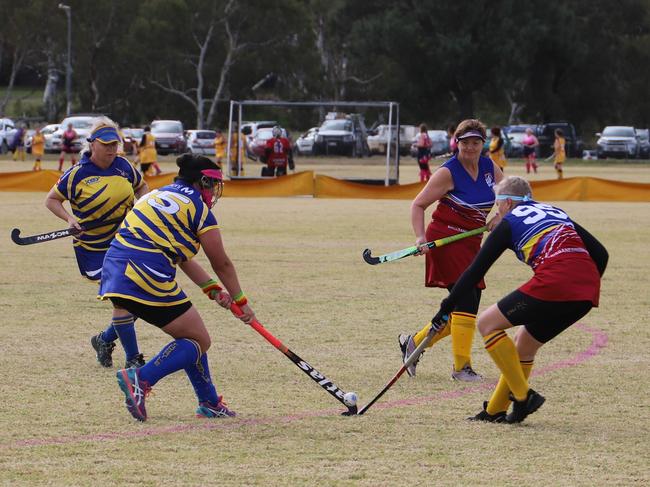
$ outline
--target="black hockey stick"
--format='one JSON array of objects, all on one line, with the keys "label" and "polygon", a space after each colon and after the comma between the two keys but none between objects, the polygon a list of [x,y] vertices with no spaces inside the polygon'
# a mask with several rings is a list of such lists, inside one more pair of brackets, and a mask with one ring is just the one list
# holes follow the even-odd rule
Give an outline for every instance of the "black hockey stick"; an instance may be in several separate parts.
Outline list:
[{"label": "black hockey stick", "polygon": [[[267,330],[255,319],[250,326],[267,340],[272,345],[286,356],[298,367],[321,387],[346,407],[347,411],[343,412],[342,415],[349,416],[356,415],[358,410],[356,403],[352,405],[346,404],[344,398],[347,394],[343,391],[330,380],[305,361],[283,344]],[[239,317],[242,313],[241,310],[234,301],[231,305],[231,310],[234,315]]]},{"label": "black hockey stick", "polygon": [[[413,246],[377,257],[372,257],[370,248],[363,251],[363,257],[366,262],[371,265],[375,265],[386,262],[402,259],[402,258],[418,254],[419,250],[417,246]],[[440,247],[465,238],[481,234],[487,230],[487,225],[479,228],[429,242],[423,244],[430,248]]]},{"label": "black hockey stick", "polygon": [[[11,237],[13,242],[18,245],[28,245],[45,242],[74,235],[81,233],[75,228],[70,228],[24,237],[19,236],[21,232],[19,228],[14,228],[11,233]],[[116,224],[121,222],[123,218],[100,221],[95,221],[82,225],[83,231]]]},{"label": "black hockey stick", "polygon": [[[394,376],[376,396],[367,404],[358,411],[357,415],[362,415],[377,401],[392,387],[403,374],[409,366],[418,360],[420,356],[431,341],[437,332],[433,326],[431,326],[425,338],[412,353],[407,360]],[[449,327],[449,324],[445,325]]]}]

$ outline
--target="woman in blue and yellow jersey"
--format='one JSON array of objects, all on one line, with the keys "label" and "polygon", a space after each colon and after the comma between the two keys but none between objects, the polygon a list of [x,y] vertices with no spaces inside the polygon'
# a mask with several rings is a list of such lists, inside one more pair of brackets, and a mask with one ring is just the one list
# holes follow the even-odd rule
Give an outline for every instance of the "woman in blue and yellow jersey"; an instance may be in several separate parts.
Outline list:
[{"label": "woman in blue and yellow jersey", "polygon": [[[423,243],[485,226],[486,219],[495,202],[493,186],[503,178],[502,170],[490,159],[480,155],[486,138],[486,128],[479,120],[469,119],[459,123],[454,136],[458,151],[455,155],[436,170],[423,189],[416,197],[411,206],[411,222],[416,238],[416,244],[426,256],[425,267],[425,286],[450,289],[480,249],[481,236],[467,238],[446,246],[429,250]],[[479,381],[483,378],[473,370],[471,364],[471,349],[481,294],[486,285],[481,281],[468,296],[459,302],[451,314],[450,322],[441,333],[437,334],[431,344],[451,333],[454,362],[452,372],[452,379],[470,382]],[[414,335],[403,334],[398,338],[404,362],[425,338],[430,328],[429,323]],[[425,210],[437,200],[438,203],[425,232]],[[410,377],[415,375],[417,362],[406,369]]]},{"label": "woman in blue and yellow jersey", "polygon": [[[483,311],[477,323],[487,351],[501,372],[501,377],[489,401],[484,402],[482,411],[469,420],[516,423],[522,421],[544,403],[545,398],[529,387],[528,381],[537,351],[545,344],[584,316],[599,304],[600,282],[608,261],[608,253],[600,242],[559,208],[533,200],[529,183],[521,177],[507,177],[496,188],[499,223],[487,238],[473,262],[458,280],[447,298],[442,301],[440,310],[432,321],[437,322],[467,296],[506,249],[513,250],[518,259],[533,269],[533,276],[524,284]],[[504,330],[519,325],[514,344]],[[511,402],[511,394],[514,399],[511,413],[506,414]]]},{"label": "woman in blue and yellow jersey", "polygon": [[[106,117],[100,117],[94,123],[80,162],[65,172],[47,196],[45,205],[50,211],[76,229],[81,230],[83,223],[110,221],[107,225],[80,233],[73,240],[74,251],[81,275],[92,281],[100,281],[102,274],[103,260],[120,222],[132,207],[135,199],[149,190],[140,173],[124,158],[117,156],[120,139],[116,124]],[[143,363],[143,359],[138,349],[134,325],[134,317],[124,309],[114,308],[111,324],[102,332],[92,337],[91,343],[96,352],[98,362],[105,367],[113,367],[112,354],[115,340],[119,338],[125,350],[127,366]],[[73,213],[67,211],[63,204],[67,200]]]},{"label": "woman in blue and yellow jersey", "polygon": [[[106,255],[100,293],[101,299],[108,299],[146,321],[160,328],[173,338],[155,357],[141,367],[120,370],[117,374],[118,383],[126,398],[126,406],[132,416],[141,421],[146,421],[145,397],[148,391],[162,378],[180,370],[185,370],[193,386],[198,399],[197,416],[208,418],[235,416],[217,393],[209,372],[207,351],[211,343],[209,334],[198,312],[176,281],[177,266],[212,299],[227,309],[233,301],[239,305],[243,313],[240,319],[250,324],[255,317],[240,286],[235,267],[225,252],[217,220],[210,210],[220,196],[223,185],[221,169],[213,162],[204,156],[185,154],[177,159],[179,170],[178,176],[173,183],[147,194],[138,201],[121,226]],[[200,250],[202,246],[215,272],[228,291],[224,291],[193,258]]]}]

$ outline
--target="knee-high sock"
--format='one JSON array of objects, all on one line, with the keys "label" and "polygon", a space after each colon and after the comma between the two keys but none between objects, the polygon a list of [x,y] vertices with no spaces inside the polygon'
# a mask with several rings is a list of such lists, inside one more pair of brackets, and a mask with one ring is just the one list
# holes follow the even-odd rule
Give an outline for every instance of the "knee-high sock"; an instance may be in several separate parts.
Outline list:
[{"label": "knee-high sock", "polygon": [[[417,347],[424,340],[431,326],[431,322],[430,322],[413,336],[414,341]],[[443,338],[450,334],[450,326],[448,323],[443,330],[435,335],[434,336],[427,348],[429,348],[438,341]]]},{"label": "knee-high sock", "polygon": [[194,389],[199,402],[209,401],[215,404],[219,401],[216,389],[212,381],[210,374],[207,356],[207,353],[203,353],[198,362],[185,368],[185,371]]},{"label": "knee-high sock", "polygon": [[454,358],[454,367],[456,371],[460,371],[465,365],[471,365],[471,349],[476,326],[476,315],[462,312],[452,312],[451,317],[451,328],[452,350]]},{"label": "knee-high sock", "polygon": [[111,322],[106,329],[102,332],[101,331],[100,337],[103,341],[108,342],[112,342],[118,339],[118,336],[116,332],[112,322]]},{"label": "knee-high sock", "polygon": [[[511,402],[509,397],[510,391],[504,376],[502,374],[488,402],[486,410],[489,414],[494,415],[500,412],[507,411]],[[529,378],[532,370],[534,361],[520,361],[521,366],[525,377],[527,380]]]},{"label": "knee-high sock", "polygon": [[118,338],[124,349],[126,358],[128,360],[138,355],[139,351],[134,323],[134,316],[129,314],[124,316],[114,317],[112,324]]},{"label": "knee-high sock", "polygon": [[184,369],[196,364],[200,356],[200,347],[196,341],[189,339],[178,339],[169,343],[153,358],[138,370],[140,379],[153,386],[162,378],[179,370]]},{"label": "knee-high sock", "polygon": [[513,395],[518,401],[522,401],[526,398],[529,388],[528,383],[521,366],[516,348],[513,342],[502,329],[484,336],[485,348],[488,352],[497,366],[501,371],[509,388]]}]

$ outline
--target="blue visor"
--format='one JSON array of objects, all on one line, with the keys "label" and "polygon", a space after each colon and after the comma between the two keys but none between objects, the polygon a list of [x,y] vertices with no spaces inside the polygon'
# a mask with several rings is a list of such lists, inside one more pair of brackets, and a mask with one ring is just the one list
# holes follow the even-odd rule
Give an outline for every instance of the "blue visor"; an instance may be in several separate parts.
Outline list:
[{"label": "blue visor", "polygon": [[496,195],[496,200],[503,200],[510,199],[514,201],[524,201],[522,202],[528,201],[531,199],[529,195],[522,196],[518,196],[505,194],[498,194],[500,195]]},{"label": "blue visor", "polygon": [[104,144],[109,144],[115,142],[120,142],[121,139],[116,128],[109,126],[101,126],[94,131],[87,140],[90,142],[97,140]]}]

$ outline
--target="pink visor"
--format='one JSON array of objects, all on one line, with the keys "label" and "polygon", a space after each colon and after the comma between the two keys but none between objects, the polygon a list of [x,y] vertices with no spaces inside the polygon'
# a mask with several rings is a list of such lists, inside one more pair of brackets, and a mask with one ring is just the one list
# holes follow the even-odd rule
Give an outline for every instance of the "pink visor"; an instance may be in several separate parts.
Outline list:
[{"label": "pink visor", "polygon": [[212,169],[203,169],[205,170],[201,170],[201,174],[202,174],[213,179],[223,180],[222,170]]}]

